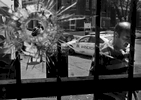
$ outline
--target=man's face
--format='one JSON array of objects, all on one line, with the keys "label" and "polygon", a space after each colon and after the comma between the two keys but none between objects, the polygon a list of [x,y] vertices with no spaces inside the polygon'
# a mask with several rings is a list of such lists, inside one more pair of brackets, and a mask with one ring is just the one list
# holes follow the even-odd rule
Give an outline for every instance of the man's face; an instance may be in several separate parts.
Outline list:
[{"label": "man's face", "polygon": [[118,48],[121,49],[126,49],[127,47],[130,43],[130,33],[125,31],[122,31],[120,35],[121,36],[117,36],[116,43]]}]

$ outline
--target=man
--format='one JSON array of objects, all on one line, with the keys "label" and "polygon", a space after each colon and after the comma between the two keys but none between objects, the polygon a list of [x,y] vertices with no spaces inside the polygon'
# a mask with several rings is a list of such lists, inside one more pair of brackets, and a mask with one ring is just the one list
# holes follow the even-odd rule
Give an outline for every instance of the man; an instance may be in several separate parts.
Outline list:
[{"label": "man", "polygon": [[[100,63],[100,69],[99,71],[100,75],[105,75],[122,74],[127,73],[128,69],[128,64],[129,60],[128,55],[129,57],[130,38],[130,30],[131,24],[128,22],[119,22],[115,27],[114,34],[112,42],[109,43],[104,46],[100,51],[100,55],[99,59]],[[108,100],[125,100],[126,93],[125,91],[121,91],[123,92],[105,93],[103,94],[103,98],[101,99]],[[94,61],[95,57],[93,57],[93,58],[90,70],[89,75],[94,75],[95,70],[95,63]]]}]

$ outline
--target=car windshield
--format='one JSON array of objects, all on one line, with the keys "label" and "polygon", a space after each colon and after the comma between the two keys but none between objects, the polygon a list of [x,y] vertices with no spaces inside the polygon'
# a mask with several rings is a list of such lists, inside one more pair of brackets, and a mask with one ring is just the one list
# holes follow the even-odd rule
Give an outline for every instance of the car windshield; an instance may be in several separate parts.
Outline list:
[{"label": "car windshield", "polygon": [[84,37],[79,40],[79,42],[88,42],[90,38],[89,36],[85,37]]},{"label": "car windshield", "polygon": [[[95,43],[96,39],[95,36],[91,36],[90,40],[88,41],[91,43]],[[104,42],[100,37],[100,41],[98,42],[103,43],[104,43]]]}]

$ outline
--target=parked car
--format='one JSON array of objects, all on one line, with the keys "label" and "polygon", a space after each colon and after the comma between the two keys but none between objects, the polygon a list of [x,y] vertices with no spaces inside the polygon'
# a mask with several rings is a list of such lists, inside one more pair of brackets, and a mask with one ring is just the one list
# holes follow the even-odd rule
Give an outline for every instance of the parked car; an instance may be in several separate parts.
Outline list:
[{"label": "parked car", "polygon": [[[64,42],[61,46],[63,50],[64,49],[68,50],[70,54],[72,54],[77,53],[91,56],[95,53],[94,49],[95,51],[95,38],[96,40],[95,35],[86,35],[79,38],[80,39],[75,39],[69,42],[65,43]],[[100,48],[102,48],[105,44],[106,43],[110,42],[109,41],[108,39],[101,35],[100,36]]]}]

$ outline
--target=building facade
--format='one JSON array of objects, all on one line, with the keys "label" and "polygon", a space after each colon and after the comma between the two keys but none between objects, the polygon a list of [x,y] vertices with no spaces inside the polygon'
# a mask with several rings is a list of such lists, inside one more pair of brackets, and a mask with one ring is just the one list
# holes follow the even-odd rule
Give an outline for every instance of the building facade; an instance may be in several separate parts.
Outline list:
[{"label": "building facade", "polygon": [[[65,28],[69,28],[71,30],[84,30],[85,23],[91,23],[89,24],[91,24],[91,28],[93,29],[95,28],[96,12],[96,0],[77,0],[77,2],[76,6],[72,8],[69,12],[74,14],[76,16],[74,16],[67,21],[63,22],[65,23],[64,26]],[[107,13],[103,11],[105,10],[102,10],[101,15],[102,15],[101,18],[101,28],[111,27],[110,26],[110,16],[108,14],[104,14]],[[72,1],[76,2],[73,0],[62,0],[62,5],[68,5],[72,4]],[[88,21],[86,22],[86,19],[90,21],[88,22]],[[104,4],[106,3],[101,3]]]},{"label": "building facade", "polygon": [[22,5],[23,9],[26,5],[37,4],[38,2],[38,0],[22,0]]},{"label": "building facade", "polygon": [[[55,0],[56,3],[57,1],[56,10],[57,10],[61,8],[63,6],[68,6],[72,4],[77,1],[77,4],[67,11],[64,13],[70,14],[74,14],[74,16],[71,16],[73,17],[69,19],[64,21],[62,25],[65,29],[79,30],[83,30],[84,28],[84,24],[86,20],[84,19],[88,18],[91,23],[92,28],[95,28],[96,12],[96,0]],[[106,29],[110,27],[114,27],[118,20],[116,19],[118,19],[115,8],[107,6],[109,5],[107,1],[108,0],[102,0],[101,11],[101,21],[100,19],[101,24],[101,28],[105,28]],[[38,2],[38,0],[18,0],[20,5],[20,6],[24,7],[25,5],[34,4]],[[137,19],[136,17],[137,23],[137,27],[140,27],[141,25],[141,16],[140,18],[141,14],[141,10],[138,10],[137,13]],[[120,2],[117,2],[117,6],[118,4],[120,8]],[[45,3],[45,5],[47,0],[44,0]]]}]

